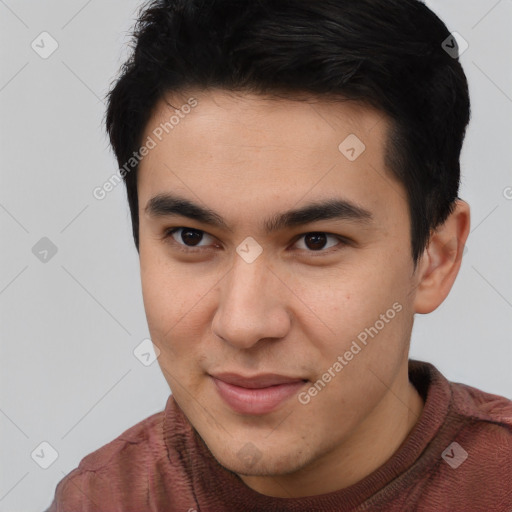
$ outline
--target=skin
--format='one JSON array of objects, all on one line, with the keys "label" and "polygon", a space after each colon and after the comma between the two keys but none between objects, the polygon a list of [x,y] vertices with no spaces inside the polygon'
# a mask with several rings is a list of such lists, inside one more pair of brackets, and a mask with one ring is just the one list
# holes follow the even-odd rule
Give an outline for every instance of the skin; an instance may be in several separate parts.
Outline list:
[{"label": "skin", "polygon": [[[449,293],[460,267],[463,247],[469,231],[469,205],[459,200],[452,215],[433,235],[415,271],[411,254],[410,221],[405,190],[384,165],[384,149],[389,123],[381,112],[351,102],[301,101],[211,89],[166,97],[178,109],[192,95],[199,104],[141,160],[138,176],[141,276],[144,302],[151,338],[160,351],[158,361],[176,401],[220,464],[236,474],[253,490],[274,497],[303,497],[331,492],[355,484],[387,461],[400,446],[420,417],[424,402],[408,379],[408,352],[414,314],[434,311]],[[349,348],[363,330],[375,324],[396,302],[403,307],[306,405],[293,395],[272,412],[258,416],[235,413],[221,398],[208,374],[226,371],[247,375],[275,373],[309,380],[301,391],[308,390]],[[263,221],[276,214],[328,198],[343,198],[372,212],[371,223],[351,220],[323,220],[269,234],[263,228]],[[168,191],[216,211],[229,228],[216,228],[182,216],[155,216],[145,209],[151,198]],[[355,134],[367,147],[353,162],[346,158],[337,147],[350,134]],[[155,107],[142,140],[174,112],[164,100]],[[249,235],[262,247],[262,253],[250,264],[235,251]],[[182,238],[183,230],[168,235],[170,228],[198,229],[197,238]],[[329,233],[322,244],[307,242],[307,233]],[[246,457],[248,442],[253,458]],[[197,249],[189,254],[179,248]],[[349,240],[345,245],[336,236]]]}]

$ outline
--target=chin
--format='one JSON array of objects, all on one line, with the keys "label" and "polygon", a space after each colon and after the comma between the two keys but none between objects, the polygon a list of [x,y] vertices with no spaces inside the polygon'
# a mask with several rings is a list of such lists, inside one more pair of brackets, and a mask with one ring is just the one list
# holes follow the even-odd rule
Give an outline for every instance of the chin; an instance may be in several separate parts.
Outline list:
[{"label": "chin", "polygon": [[245,476],[277,476],[293,473],[303,468],[307,463],[304,457],[297,453],[293,445],[288,450],[276,451],[275,447],[258,449],[251,442],[242,443],[240,449],[234,451],[230,450],[228,451],[224,450],[220,453],[210,449],[217,461],[225,468],[232,472]]}]

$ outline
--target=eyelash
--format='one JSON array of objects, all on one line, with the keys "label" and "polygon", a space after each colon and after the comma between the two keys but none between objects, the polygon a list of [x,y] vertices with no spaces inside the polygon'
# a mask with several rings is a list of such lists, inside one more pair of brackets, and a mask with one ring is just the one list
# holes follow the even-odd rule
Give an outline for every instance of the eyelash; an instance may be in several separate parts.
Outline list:
[{"label": "eyelash", "polygon": [[[189,230],[208,235],[208,236],[212,236],[204,231],[194,228],[183,227],[177,227],[166,230],[163,237],[164,241],[173,245],[179,251],[189,254],[197,253],[210,250],[210,249],[202,246],[199,248],[184,245],[173,239],[172,235],[180,230]],[[320,249],[317,251],[301,249],[300,250],[311,254],[311,256],[318,256],[327,255],[337,251],[346,246],[350,245],[350,241],[344,237],[327,232],[317,231],[313,231],[300,234],[294,242],[294,245],[302,238],[310,234],[323,234],[337,239],[341,243],[336,246],[330,247],[327,249]]]}]

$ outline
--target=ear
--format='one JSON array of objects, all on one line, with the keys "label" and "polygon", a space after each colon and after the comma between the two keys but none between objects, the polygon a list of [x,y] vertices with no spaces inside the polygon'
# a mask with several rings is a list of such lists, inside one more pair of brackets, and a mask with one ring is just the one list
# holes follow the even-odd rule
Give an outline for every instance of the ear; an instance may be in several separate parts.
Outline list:
[{"label": "ear", "polygon": [[447,297],[452,287],[460,268],[464,247],[470,230],[470,206],[465,202],[457,198],[455,207],[452,213],[443,224],[436,229],[431,235],[428,245],[420,259],[416,272],[417,276],[417,285],[414,304],[415,313],[426,314],[435,310]]}]

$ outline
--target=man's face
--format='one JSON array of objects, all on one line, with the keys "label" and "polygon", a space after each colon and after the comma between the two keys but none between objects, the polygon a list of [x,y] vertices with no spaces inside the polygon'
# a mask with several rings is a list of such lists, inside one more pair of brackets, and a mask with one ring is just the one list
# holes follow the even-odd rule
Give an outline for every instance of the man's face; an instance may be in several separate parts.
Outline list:
[{"label": "man's face", "polygon": [[[388,123],[380,113],[348,102],[335,104],[266,98],[246,94],[234,95],[220,90],[193,94],[198,105],[184,109],[168,134],[158,130],[175,112],[166,102],[160,102],[147,126],[143,141],[149,136],[157,143],[140,164],[138,181],[141,273],[144,302],[152,341],[160,349],[159,364],[178,404],[220,464],[241,475],[280,475],[306,469],[347,447],[371,422],[391,394],[400,395],[397,381],[407,379],[408,343],[412,326],[415,277],[411,255],[410,224],[405,190],[384,166],[384,151]],[[177,210],[167,194],[216,213],[208,218],[192,218],[182,204]],[[276,222],[283,214],[330,201],[336,207],[283,218],[295,223]],[[167,99],[179,110],[188,97]],[[244,378],[263,377],[252,382],[230,379],[226,372]]]}]

